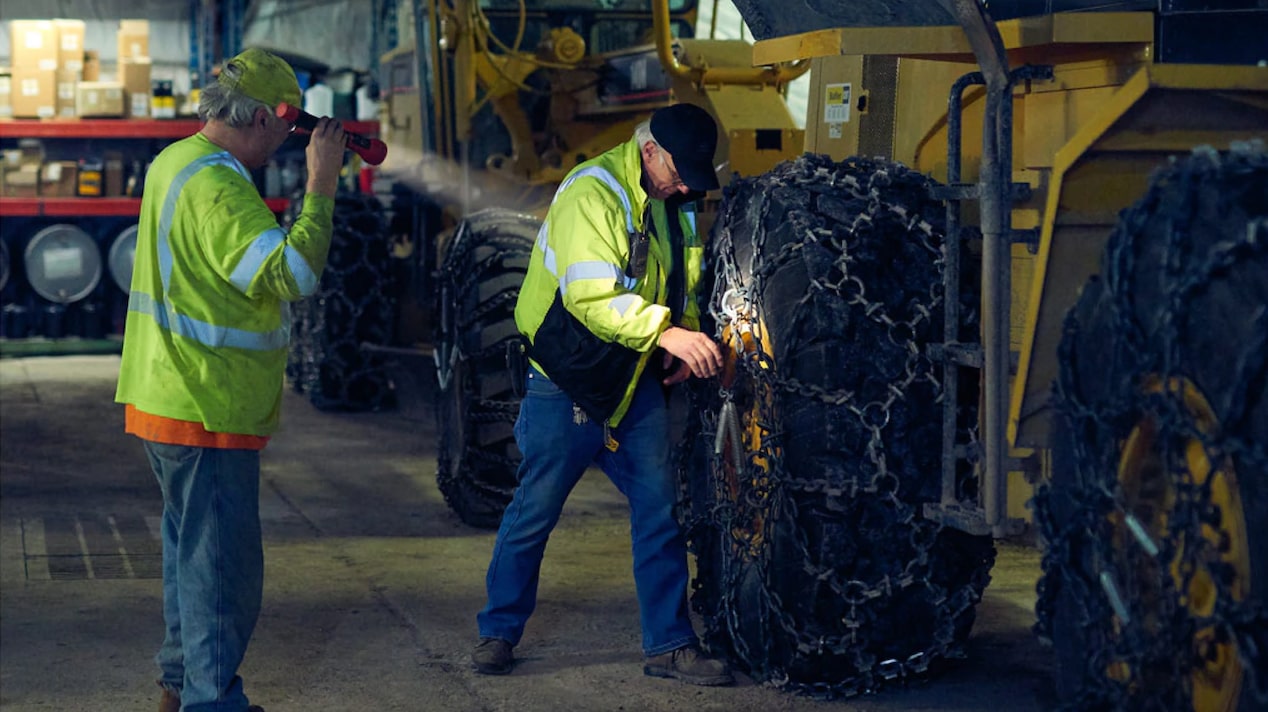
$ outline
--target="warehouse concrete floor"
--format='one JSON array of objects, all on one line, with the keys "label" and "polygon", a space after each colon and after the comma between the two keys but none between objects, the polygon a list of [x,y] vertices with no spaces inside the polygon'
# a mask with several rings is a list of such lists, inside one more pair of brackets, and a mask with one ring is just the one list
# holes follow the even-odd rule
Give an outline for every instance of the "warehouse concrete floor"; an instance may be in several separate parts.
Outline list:
[{"label": "warehouse concrete floor", "polygon": [[[266,564],[265,608],[242,670],[249,697],[270,712],[402,710],[470,711],[675,710],[982,710],[1023,712],[1051,706],[1051,658],[1030,633],[1039,556],[1033,548],[1003,545],[964,660],[951,662],[934,677],[860,698],[825,702],[741,681],[734,688],[704,689],[642,676],[625,505],[600,473],[588,474],[572,498],[547,552],[538,609],[517,652],[521,662],[510,677],[479,677],[467,663],[494,534],[465,526],[446,507],[434,483],[434,431],[425,373],[416,375],[397,364],[402,406],[394,412],[355,414],[321,413],[288,389],[281,431],[264,453],[261,498]],[[160,638],[159,493],[138,441],[122,433],[122,408],[112,403],[118,356],[0,359],[0,707],[9,712],[44,710],[99,712],[156,709],[153,657]]]}]

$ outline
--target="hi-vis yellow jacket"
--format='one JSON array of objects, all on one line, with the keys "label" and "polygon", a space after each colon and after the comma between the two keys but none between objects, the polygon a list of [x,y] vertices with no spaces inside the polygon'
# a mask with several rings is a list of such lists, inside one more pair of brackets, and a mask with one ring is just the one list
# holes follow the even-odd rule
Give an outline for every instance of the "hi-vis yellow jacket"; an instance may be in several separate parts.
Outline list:
[{"label": "hi-vis yellow jacket", "polygon": [[[564,309],[600,341],[620,345],[640,354],[631,376],[594,372],[595,379],[627,378],[626,382],[611,384],[624,390],[606,423],[616,426],[627,411],[638,381],[663,332],[671,325],[668,278],[678,255],[672,254],[665,202],[650,199],[641,184],[642,164],[638,142],[634,138],[576,167],[559,187],[536,241],[515,311],[517,327],[531,342],[529,353],[535,365],[580,403],[571,383],[538,361],[541,347],[569,337],[555,328],[558,320],[546,318],[557,299]],[[685,269],[685,304],[680,306],[679,327],[699,329],[699,314],[696,296],[701,276],[703,248],[696,231],[694,212],[687,203],[678,213],[683,236],[682,258]],[[630,234],[646,230],[650,233],[646,272],[636,280],[627,271],[630,260]],[[653,226],[643,224],[650,214]],[[558,350],[571,353],[569,344]]]},{"label": "hi-vis yellow jacket", "polygon": [[210,432],[269,436],[277,426],[290,331],[289,302],[314,293],[324,268],[331,240],[333,201],[324,195],[306,195],[303,210],[288,233],[282,230],[258,193],[245,166],[199,133],[165,148],[153,162],[147,176],[142,205],[116,401],[153,415],[201,423]]}]

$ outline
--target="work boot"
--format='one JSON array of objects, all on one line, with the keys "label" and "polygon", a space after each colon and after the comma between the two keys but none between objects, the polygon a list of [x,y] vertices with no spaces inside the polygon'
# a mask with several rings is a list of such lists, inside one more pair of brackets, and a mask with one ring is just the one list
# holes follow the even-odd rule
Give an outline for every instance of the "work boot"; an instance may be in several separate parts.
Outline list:
[{"label": "work boot", "polygon": [[705,657],[696,646],[691,645],[659,655],[645,658],[644,673],[649,676],[676,679],[689,684],[708,686],[717,686],[733,684],[734,679],[725,661]]},{"label": "work boot", "polygon": [[483,674],[500,675],[509,673],[513,667],[514,659],[512,653],[513,646],[507,641],[494,638],[482,638],[474,649],[471,657],[476,672]]},{"label": "work boot", "polygon": [[[181,702],[179,695],[171,691],[163,687],[159,703],[159,712],[180,712]],[[250,705],[247,712],[266,712],[262,707],[255,705]]]},{"label": "work boot", "polygon": [[161,695],[158,707],[159,712],[180,712],[181,703],[179,695],[166,688],[161,688]]}]

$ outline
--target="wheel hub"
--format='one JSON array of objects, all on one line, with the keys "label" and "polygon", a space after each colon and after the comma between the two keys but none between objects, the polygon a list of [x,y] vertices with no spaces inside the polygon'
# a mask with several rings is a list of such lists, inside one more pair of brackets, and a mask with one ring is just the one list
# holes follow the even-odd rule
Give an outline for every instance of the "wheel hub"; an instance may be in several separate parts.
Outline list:
[{"label": "wheel hub", "polygon": [[[1228,589],[1233,601],[1245,601],[1251,573],[1246,529],[1233,465],[1227,456],[1209,451],[1207,442],[1218,433],[1219,423],[1209,403],[1195,385],[1187,379],[1149,377],[1144,384],[1144,393],[1178,398],[1191,426],[1191,433],[1165,432],[1154,413],[1143,414],[1122,446],[1118,475],[1123,500],[1121,508],[1109,516],[1114,526],[1114,549],[1118,554],[1120,569],[1130,572],[1143,610],[1150,612],[1138,625],[1153,633],[1168,623],[1155,617],[1169,587],[1198,626],[1191,646],[1193,710],[1231,712],[1236,708],[1244,672],[1230,637],[1208,621],[1215,612],[1220,589],[1215,576],[1231,578]],[[1175,531],[1175,549],[1167,562],[1156,543],[1172,536],[1172,521],[1184,497],[1202,497],[1218,514],[1218,527],[1203,521],[1199,540],[1185,541],[1186,530]],[[1114,660],[1106,671],[1109,678],[1125,682],[1134,676],[1126,661]],[[1128,557],[1125,553],[1135,542],[1150,555]],[[1135,684],[1151,684],[1138,678]],[[1118,634],[1124,622],[1117,621]]]}]

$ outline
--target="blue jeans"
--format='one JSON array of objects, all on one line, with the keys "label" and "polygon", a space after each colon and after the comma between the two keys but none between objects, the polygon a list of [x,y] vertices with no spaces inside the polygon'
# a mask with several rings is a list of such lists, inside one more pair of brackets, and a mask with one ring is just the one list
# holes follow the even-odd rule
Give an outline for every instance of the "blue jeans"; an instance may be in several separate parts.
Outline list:
[{"label": "blue jeans", "polygon": [[480,638],[498,638],[516,645],[535,606],[540,568],[547,539],[558,520],[566,499],[592,461],[599,465],[630,503],[634,575],[641,620],[643,653],[649,657],[697,643],[687,610],[688,571],[685,542],[673,513],[677,487],[668,466],[668,413],[660,385],[651,377],[641,379],[629,411],[611,435],[620,443],[616,453],[604,447],[604,425],[591,422],[574,424],[572,402],[566,394],[534,368],[530,370],[515,429],[516,441],[524,458],[517,473],[519,484],[502,519],[486,580],[488,604],[477,616]]},{"label": "blue jeans", "polygon": [[263,556],[258,506],[260,451],[187,447],[143,441],[152,467],[160,483],[164,500],[162,528],[163,550],[163,610],[166,634],[156,659],[161,672],[160,685],[180,695],[183,712],[243,712],[249,706],[238,671],[260,613],[263,583]]}]

